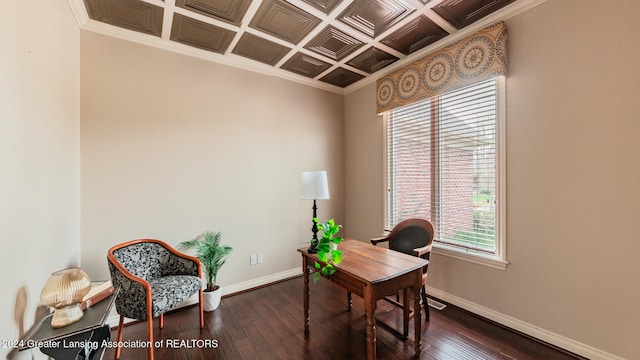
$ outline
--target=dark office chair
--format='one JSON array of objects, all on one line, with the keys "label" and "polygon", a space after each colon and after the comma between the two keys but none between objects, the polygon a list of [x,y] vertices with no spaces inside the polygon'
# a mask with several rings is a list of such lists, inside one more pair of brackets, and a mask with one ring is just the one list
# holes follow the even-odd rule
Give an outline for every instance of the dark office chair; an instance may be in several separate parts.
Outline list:
[{"label": "dark office chair", "polygon": [[[201,282],[201,264],[197,258],[180,253],[167,244],[159,240],[147,239],[140,239],[117,245],[108,250],[107,258],[113,286],[121,289],[115,301],[116,310],[120,316],[117,343],[121,343],[124,317],[148,322],[149,343],[154,344],[153,331],[153,318],[159,317],[159,327],[164,328],[164,313],[171,310],[194,294],[199,293],[200,328],[204,328],[204,323]],[[153,360],[154,356],[153,345],[148,349],[148,359]],[[116,360],[120,357],[120,346],[116,350]]]},{"label": "dark office chair", "polygon": [[[387,236],[371,239],[371,244],[376,245],[382,242],[387,242],[390,249],[429,260],[434,234],[433,226],[430,222],[424,219],[407,219],[397,224]],[[429,321],[429,308],[427,300],[425,282],[426,282],[428,265],[425,265],[423,269],[421,295],[423,306],[424,304],[425,319]],[[402,307],[398,300],[397,296],[395,301],[390,301],[395,305]]]}]

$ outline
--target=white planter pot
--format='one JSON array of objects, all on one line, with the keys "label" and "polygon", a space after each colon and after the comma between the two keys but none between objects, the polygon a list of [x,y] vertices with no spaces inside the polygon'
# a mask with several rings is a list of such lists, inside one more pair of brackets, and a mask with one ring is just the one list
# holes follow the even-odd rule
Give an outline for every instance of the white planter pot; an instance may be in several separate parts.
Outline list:
[{"label": "white planter pot", "polygon": [[214,291],[208,292],[203,290],[203,307],[205,312],[210,312],[216,310],[220,304],[222,291],[220,286],[216,285]]},{"label": "white planter pot", "polygon": [[337,250],[338,248],[338,244],[336,244],[333,242],[331,242],[330,245],[330,250],[331,250],[328,254],[328,258],[331,259],[333,258],[333,251]]}]

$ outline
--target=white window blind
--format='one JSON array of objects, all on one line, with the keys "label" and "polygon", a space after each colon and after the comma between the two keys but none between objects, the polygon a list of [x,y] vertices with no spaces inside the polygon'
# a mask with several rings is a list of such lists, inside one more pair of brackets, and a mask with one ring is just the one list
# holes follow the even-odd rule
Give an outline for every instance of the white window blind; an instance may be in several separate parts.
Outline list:
[{"label": "white window blind", "polygon": [[397,223],[408,218],[425,218],[434,224],[436,242],[479,252],[495,254],[497,247],[496,218],[497,182],[496,159],[497,79],[491,79],[406,106],[389,111],[386,115],[387,123],[387,188],[386,227],[390,230]]}]

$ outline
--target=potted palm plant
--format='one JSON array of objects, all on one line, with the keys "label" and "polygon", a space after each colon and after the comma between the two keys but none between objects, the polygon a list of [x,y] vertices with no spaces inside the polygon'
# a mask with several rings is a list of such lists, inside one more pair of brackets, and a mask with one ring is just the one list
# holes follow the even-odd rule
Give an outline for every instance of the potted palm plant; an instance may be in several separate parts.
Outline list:
[{"label": "potted palm plant", "polygon": [[206,287],[203,293],[203,305],[205,311],[213,311],[219,306],[221,297],[221,290],[220,285],[216,284],[218,271],[226,261],[227,256],[233,251],[232,247],[221,244],[222,233],[207,231],[192,240],[184,241],[179,244],[179,249],[195,249],[196,253],[195,255],[201,262],[205,273]]}]

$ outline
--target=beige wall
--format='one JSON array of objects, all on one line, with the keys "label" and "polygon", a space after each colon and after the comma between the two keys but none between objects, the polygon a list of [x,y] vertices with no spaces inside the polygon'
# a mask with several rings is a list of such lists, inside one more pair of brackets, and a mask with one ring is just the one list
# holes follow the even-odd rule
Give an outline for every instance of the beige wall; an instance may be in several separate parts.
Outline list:
[{"label": "beige wall", "polygon": [[[554,338],[596,358],[614,355],[630,359],[640,358],[636,339],[640,333],[640,269],[637,219],[640,206],[640,122],[637,117],[640,112],[640,48],[638,44],[640,3],[633,1],[616,1],[616,6],[600,1],[563,0],[546,2],[507,21],[509,36],[510,74],[507,80],[507,257],[510,263],[505,272],[436,255],[430,268],[429,287],[465,304],[497,313],[500,317],[538,327],[538,333],[552,332]],[[379,234],[382,227],[382,118],[375,115],[375,84],[347,95],[345,102],[346,114],[346,227],[350,235],[365,239]]]},{"label": "beige wall", "polygon": [[[343,97],[288,81],[233,68],[83,31],[81,35],[82,91],[82,258],[90,275],[107,278],[106,253],[108,248],[118,243],[144,237],[163,239],[173,244],[193,238],[204,230],[222,231],[224,242],[235,248],[219,275],[219,283],[228,286],[300,267],[299,255],[294,249],[307,245],[310,237],[312,201],[300,199],[301,172],[308,170],[327,169],[332,199],[319,201],[319,217],[343,220]],[[264,252],[264,264],[249,266],[249,255]]]},{"label": "beige wall", "polygon": [[375,83],[345,96],[345,180],[346,192],[345,213],[346,221],[345,234],[350,237],[363,240],[380,236],[384,230],[384,176],[383,161],[384,151],[383,147],[384,127],[382,116],[377,117],[375,102],[376,94]]},{"label": "beige wall", "polygon": [[[79,29],[65,1],[39,1],[30,0],[4,3],[0,15],[0,42],[2,49],[0,65],[0,240],[2,247],[0,254],[3,293],[0,299],[0,340],[18,339],[21,321],[27,329],[32,325],[40,291],[50,273],[63,268],[80,265],[80,234],[79,213],[80,209],[79,136],[80,97],[79,64]],[[19,294],[26,295],[27,303],[23,320],[16,321],[15,311]],[[5,358],[9,349],[1,348],[0,357]]]}]

